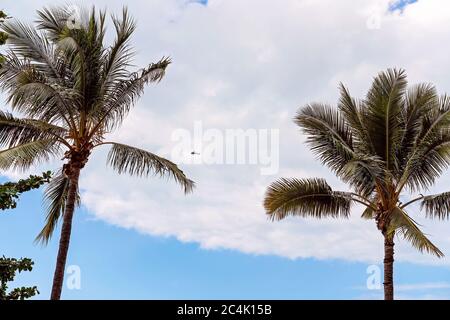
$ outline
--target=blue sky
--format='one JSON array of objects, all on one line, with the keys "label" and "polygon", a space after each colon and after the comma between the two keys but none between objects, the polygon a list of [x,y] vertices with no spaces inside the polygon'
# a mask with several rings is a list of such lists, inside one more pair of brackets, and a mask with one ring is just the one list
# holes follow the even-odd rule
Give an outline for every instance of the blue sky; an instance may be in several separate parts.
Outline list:
[{"label": "blue sky", "polygon": [[[184,244],[172,238],[153,237],[92,220],[92,216],[83,209],[76,214],[68,265],[78,265],[81,270],[81,290],[64,288],[64,299],[379,299],[382,295],[382,290],[367,290],[366,285],[368,264],[333,260],[300,259],[294,260],[272,256],[262,256],[248,255],[229,250],[202,250],[195,244]],[[44,220],[37,208],[41,201],[40,191],[35,191],[23,196],[17,210],[0,214],[0,234],[1,252],[7,256],[19,257],[24,256],[34,258],[36,268],[30,273],[23,273],[17,277],[16,285],[37,285],[41,293],[37,298],[45,299],[49,296],[57,246],[56,238],[46,247],[31,244]],[[401,287],[398,296],[408,298],[445,298],[450,296],[450,274],[448,268],[419,266],[407,263],[397,263],[396,268],[397,283]],[[415,283],[419,287],[407,288]]]},{"label": "blue sky", "polygon": [[416,0],[397,0],[399,1],[394,1],[390,6],[390,10],[393,10],[402,9],[409,5],[414,3],[418,1]]},{"label": "blue sky", "polygon": [[[97,151],[83,172],[81,183],[83,207],[76,213],[68,263],[81,268],[81,291],[64,288],[63,299],[110,299],[211,299],[215,298],[258,299],[380,299],[382,290],[367,290],[368,266],[381,264],[382,240],[374,225],[359,218],[359,208],[355,208],[354,217],[348,221],[290,219],[279,223],[270,223],[266,218],[261,204],[266,185],[281,176],[325,176],[336,189],[346,187],[321,166],[303,143],[304,139],[291,120],[298,107],[312,101],[336,102],[338,81],[346,83],[356,97],[362,97],[376,72],[394,66],[405,67],[412,82],[427,81],[436,83],[439,91],[450,91],[448,75],[450,64],[443,50],[428,50],[443,46],[441,39],[448,36],[449,6],[445,0],[423,0],[406,6],[406,1],[393,7],[389,0],[350,1],[310,1],[284,0],[283,5],[269,0],[211,0],[205,5],[178,0],[129,1],[129,10],[139,21],[134,44],[137,49],[136,64],[140,66],[169,54],[174,60],[165,78],[158,86],[149,88],[120,130],[110,138],[143,147],[170,158],[174,147],[171,135],[179,128],[192,130],[195,121],[201,121],[204,127],[220,130],[232,128],[280,129],[279,173],[263,177],[257,165],[200,165],[180,162],[181,167],[199,184],[194,194],[186,196],[171,182],[155,178],[147,180],[118,176],[104,166],[106,150]],[[58,232],[47,247],[32,244],[44,221],[41,204],[41,190],[23,195],[17,210],[0,213],[0,254],[15,257],[27,256],[36,260],[35,271],[18,276],[17,285],[37,285],[42,293],[38,298],[46,299],[49,295],[58,243]],[[417,253],[402,241],[396,247],[396,277],[398,298],[450,298],[450,259],[439,260]],[[36,8],[63,1],[39,1],[6,0],[1,3],[8,14],[32,22]],[[418,211],[416,218],[443,251],[450,255],[449,224],[425,220]],[[95,1],[115,12],[121,8],[123,1]],[[430,193],[446,190],[450,182],[447,174]],[[61,164],[56,161],[33,171],[57,168]],[[366,22],[373,17],[380,23],[369,26]],[[10,179],[19,177],[16,173],[5,173]],[[427,47],[423,47],[423,36],[427,39]]]}]

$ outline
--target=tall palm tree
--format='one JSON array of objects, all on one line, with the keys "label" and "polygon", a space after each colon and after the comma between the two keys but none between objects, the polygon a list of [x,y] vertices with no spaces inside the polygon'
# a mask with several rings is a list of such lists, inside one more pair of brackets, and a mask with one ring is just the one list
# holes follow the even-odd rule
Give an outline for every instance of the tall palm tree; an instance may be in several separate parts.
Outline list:
[{"label": "tall palm tree", "polygon": [[19,118],[7,112],[0,112],[0,145],[6,149],[0,152],[0,169],[27,169],[32,165],[60,156],[65,163],[49,185],[45,193],[48,213],[45,226],[36,239],[48,243],[59,220],[63,219],[58,253],[52,288],[51,299],[60,299],[75,207],[79,201],[78,190],[80,172],[88,161],[92,151],[101,146],[111,145],[107,161],[119,174],[124,173],[139,176],[157,175],[170,177],[183,186],[186,193],[191,191],[195,185],[175,164],[150,152],[120,143],[105,141],[105,136],[119,126],[143,91],[146,84],[160,82],[171,60],[165,58],[136,72],[128,71],[133,57],[130,39],[135,29],[135,23],[125,8],[120,16],[111,16],[115,30],[115,41],[109,46],[104,45],[106,12],[93,9],[80,14],[79,21],[72,21],[73,13],[66,7],[53,7],[38,11],[37,27],[33,27],[14,20],[7,20],[2,29],[7,33],[10,49],[0,70],[0,85],[7,94],[12,110],[24,118]]},{"label": "tall palm tree", "polygon": [[404,70],[389,69],[376,77],[366,97],[361,100],[354,99],[344,86],[340,84],[340,99],[337,108],[322,104],[311,104],[299,109],[294,122],[301,127],[307,136],[307,142],[323,164],[329,167],[341,180],[349,185],[352,191],[334,191],[324,179],[279,179],[268,188],[264,203],[265,209],[272,219],[278,220],[291,216],[322,218],[348,218],[353,204],[364,205],[363,218],[373,219],[384,238],[384,294],[386,300],[392,300],[394,296],[393,273],[394,251],[394,235],[400,235],[418,249],[442,257],[442,253],[423,233],[408,212],[411,204],[418,202],[428,218],[448,219],[450,215],[450,192],[426,196],[420,195],[405,203],[403,196],[427,190],[446,169],[450,161],[450,98],[446,96],[439,97],[431,84],[420,84],[407,89],[407,79]]}]

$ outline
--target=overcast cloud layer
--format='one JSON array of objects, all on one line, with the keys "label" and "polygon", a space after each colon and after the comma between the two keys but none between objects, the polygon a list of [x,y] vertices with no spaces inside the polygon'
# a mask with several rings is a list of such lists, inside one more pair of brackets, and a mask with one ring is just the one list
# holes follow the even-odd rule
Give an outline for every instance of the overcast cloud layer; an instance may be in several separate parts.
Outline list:
[{"label": "overcast cloud layer", "polygon": [[[232,249],[251,254],[272,254],[290,258],[344,259],[353,261],[378,262],[382,259],[382,239],[373,222],[360,219],[361,208],[355,207],[353,217],[347,221],[331,220],[289,219],[282,222],[269,222],[264,213],[262,202],[266,186],[279,177],[325,177],[334,188],[346,188],[328,170],[320,165],[304,144],[304,138],[291,120],[299,106],[316,101],[335,104],[338,97],[337,85],[341,81],[347,85],[354,96],[363,96],[377,72],[390,67],[406,68],[411,83],[434,82],[440,92],[450,92],[448,45],[445,40],[450,38],[450,2],[443,0],[422,0],[409,6],[403,11],[388,12],[389,1],[311,0],[210,0],[207,6],[174,0],[130,1],[129,10],[139,21],[134,43],[138,51],[136,65],[143,66],[165,55],[172,56],[173,62],[161,84],[149,88],[120,130],[110,138],[151,150],[169,158],[176,143],[170,139],[176,128],[193,130],[194,122],[201,121],[205,129],[280,129],[280,172],[275,176],[261,176],[259,166],[227,165],[180,165],[197,184],[194,194],[186,196],[174,183],[156,178],[149,180],[119,176],[105,166],[107,148],[95,154],[83,174],[81,182],[83,203],[94,217],[116,225],[154,236],[172,236],[184,242],[194,242],[206,249]],[[444,253],[450,254],[450,224],[422,219],[418,210],[413,216],[424,225],[423,229]],[[440,260],[416,252],[404,241],[396,247],[397,260],[431,264],[450,264],[449,257]],[[439,192],[450,189],[450,180],[447,174],[431,192]],[[118,11],[120,3],[108,2],[108,9]],[[39,8],[41,2],[35,1],[32,7]],[[5,7],[14,6],[7,0]]]}]

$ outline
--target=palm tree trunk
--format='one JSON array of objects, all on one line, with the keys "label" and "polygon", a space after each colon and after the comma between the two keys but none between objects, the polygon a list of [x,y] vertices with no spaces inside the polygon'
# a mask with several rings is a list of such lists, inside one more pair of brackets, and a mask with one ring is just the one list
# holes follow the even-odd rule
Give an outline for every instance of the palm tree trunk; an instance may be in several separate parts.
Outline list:
[{"label": "palm tree trunk", "polygon": [[393,238],[385,234],[384,236],[385,240],[384,245],[384,284],[384,300],[393,300],[394,298],[393,270],[394,258],[394,243]]},{"label": "palm tree trunk", "polygon": [[71,234],[72,224],[72,220],[75,208],[80,171],[80,167],[75,167],[70,176],[70,180],[64,214],[58,253],[54,275],[51,296],[51,300],[60,300],[63,285],[65,269]]}]

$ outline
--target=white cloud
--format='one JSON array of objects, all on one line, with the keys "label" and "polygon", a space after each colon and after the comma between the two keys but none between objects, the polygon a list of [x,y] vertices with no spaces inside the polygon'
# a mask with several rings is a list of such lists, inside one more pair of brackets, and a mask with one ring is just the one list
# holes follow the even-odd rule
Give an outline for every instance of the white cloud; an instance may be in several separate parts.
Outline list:
[{"label": "white cloud", "polygon": [[[387,8],[390,1],[310,0],[211,0],[207,6],[179,1],[156,0],[131,2],[128,9],[138,18],[137,34],[134,41],[138,54],[137,61],[140,66],[169,54],[175,60],[168,70],[167,76],[158,86],[150,88],[118,132],[113,135],[115,139],[149,149],[164,156],[169,156],[172,148],[171,133],[176,128],[192,129],[194,121],[201,120],[206,128],[280,128],[280,176],[324,176],[336,187],[345,187],[325,168],[320,165],[303,143],[304,139],[291,120],[300,105],[313,101],[336,103],[338,82],[344,81],[355,96],[362,96],[376,73],[388,67],[405,67],[412,81],[432,81],[442,92],[450,88],[448,46],[442,39],[449,38],[450,4],[443,0],[420,1],[407,7],[403,13],[380,10],[380,29],[368,29],[366,23],[375,8]],[[111,170],[104,168],[104,151],[95,154],[83,174],[82,183],[84,204],[96,218],[150,235],[175,237],[181,241],[198,243],[205,249],[227,248],[253,254],[272,254],[290,258],[307,257],[322,259],[332,258],[370,262],[381,262],[382,240],[373,223],[361,220],[359,209],[349,221],[292,219],[274,223],[268,221],[262,207],[263,194],[267,185],[279,176],[261,177],[259,168],[250,166],[181,166],[199,184],[193,195],[186,196],[173,184],[158,179],[144,180],[115,175]],[[450,255],[449,224],[419,219],[435,243]],[[397,260],[421,263],[450,263],[448,257],[441,260],[417,253],[403,242],[396,247]],[[447,177],[435,189],[444,191],[449,185]],[[119,3],[108,1],[108,8],[117,10]]]}]

